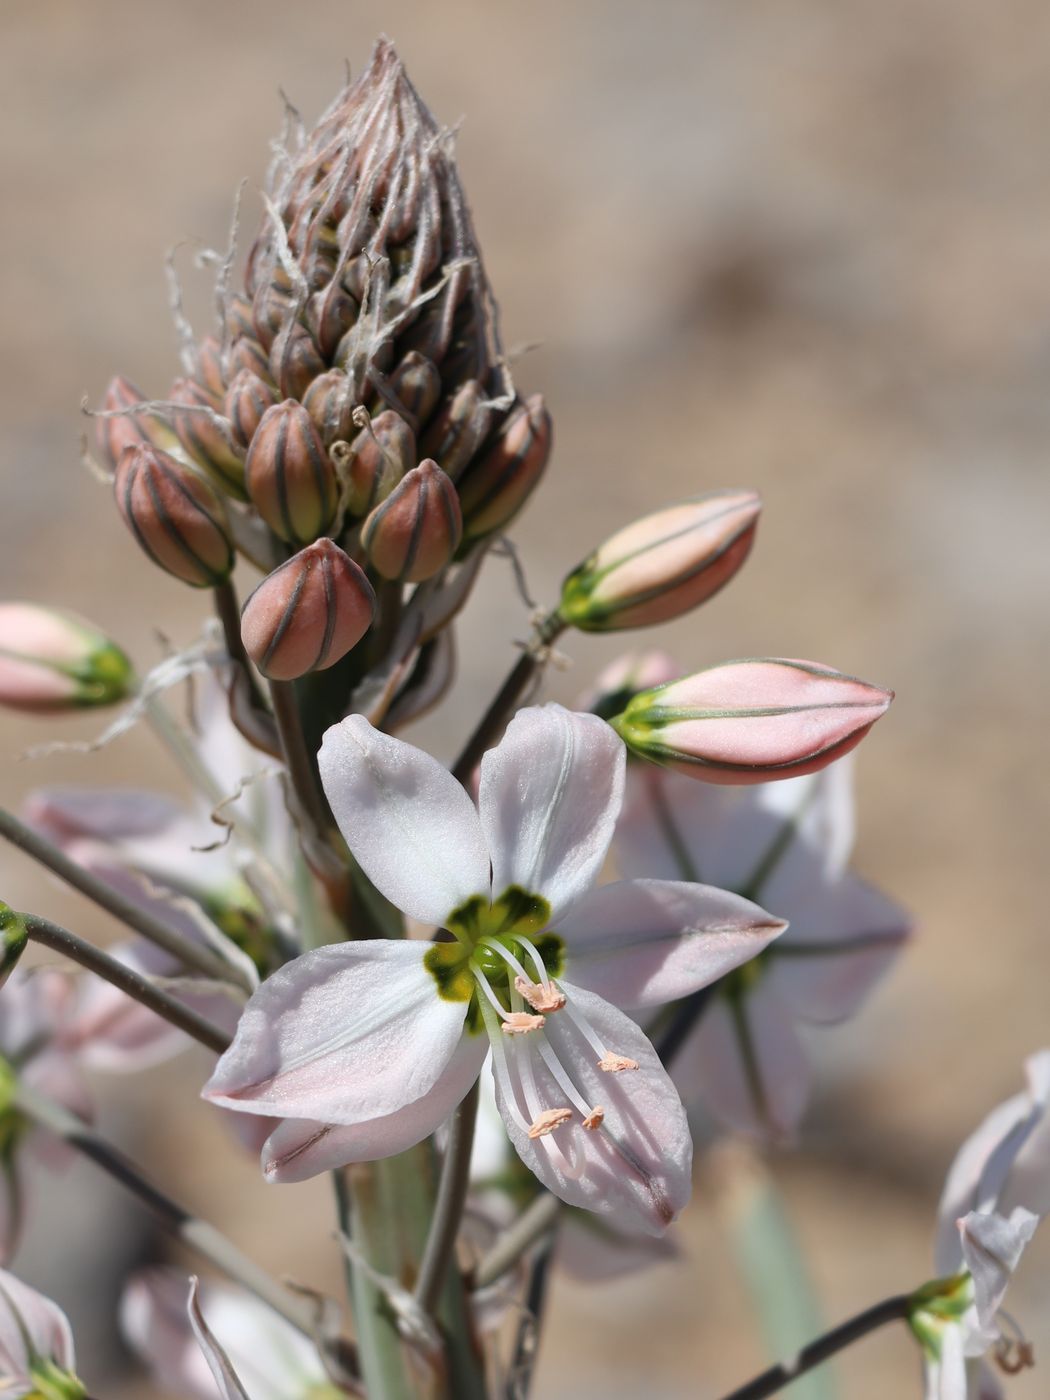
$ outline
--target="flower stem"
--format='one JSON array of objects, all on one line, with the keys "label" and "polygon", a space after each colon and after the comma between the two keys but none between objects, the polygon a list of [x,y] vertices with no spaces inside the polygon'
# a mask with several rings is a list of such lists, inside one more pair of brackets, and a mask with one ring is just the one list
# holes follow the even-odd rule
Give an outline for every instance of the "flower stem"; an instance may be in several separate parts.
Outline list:
[{"label": "flower stem", "polygon": [[295,797],[304,816],[310,823],[319,841],[325,845],[332,822],[321,789],[314,762],[307,745],[293,683],[273,680],[269,684],[282,749]]},{"label": "flower stem", "polygon": [[505,726],[530,682],[546,661],[547,649],[567,626],[556,613],[550,613],[538,623],[533,636],[474,731],[452,769],[453,775],[461,782],[468,781],[486,749],[491,746]]},{"label": "flower stem", "polygon": [[854,1342],[892,1321],[904,1320],[908,1317],[912,1302],[910,1295],[898,1295],[884,1300],[860,1313],[809,1343],[791,1360],[773,1366],[743,1386],[726,1395],[722,1400],[764,1400]]},{"label": "flower stem", "polygon": [[26,914],[24,921],[27,934],[32,941],[59,953],[99,976],[215,1053],[222,1054],[230,1042],[230,1037],[222,1030],[146,978],[68,930],[40,916]]},{"label": "flower stem", "polygon": [[414,1291],[416,1300],[427,1314],[433,1314],[441,1294],[445,1278],[454,1250],[469,1185],[469,1171],[478,1105],[479,1086],[476,1082],[452,1115],[434,1209]]},{"label": "flower stem", "polygon": [[235,983],[250,991],[245,975],[205,945],[192,943],[179,935],[171,927],[76,863],[57,847],[5,810],[0,809],[0,836],[49,869],[61,879],[141,935],[168,952],[181,963],[212,979]]},{"label": "flower stem", "polygon": [[530,1247],[554,1227],[560,1207],[559,1199],[543,1190],[525,1210],[499,1237],[477,1267],[474,1279],[474,1288],[483,1288],[495,1282],[517,1263]]},{"label": "flower stem", "polygon": [[[27,1117],[61,1139],[108,1174],[145,1206],[166,1230],[244,1288],[253,1293],[311,1340],[318,1330],[314,1307],[272,1278],[209,1223],[194,1216],[153,1186],[127,1158],[71,1112],[19,1082],[14,1095],[15,1106]],[[352,1355],[348,1343],[341,1342],[338,1349],[344,1361]]]}]

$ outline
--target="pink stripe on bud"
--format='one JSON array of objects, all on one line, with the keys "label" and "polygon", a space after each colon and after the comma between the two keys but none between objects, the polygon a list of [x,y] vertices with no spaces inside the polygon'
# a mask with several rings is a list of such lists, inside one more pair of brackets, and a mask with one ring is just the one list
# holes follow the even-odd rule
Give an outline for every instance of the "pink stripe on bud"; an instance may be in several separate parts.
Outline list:
[{"label": "pink stripe on bud", "polygon": [[408,582],[419,582],[432,577],[451,561],[462,536],[462,521],[456,489],[449,477],[429,458],[407,474],[388,497],[370,513],[363,526],[361,540],[370,563],[386,579]]},{"label": "pink stripe on bud", "polygon": [[248,451],[245,469],[248,493],[259,515],[280,538],[298,545],[310,543],[326,531],[335,517],[338,501],[338,485],[334,466],[307,410],[295,400],[289,399],[266,410],[256,430]]},{"label": "pink stripe on bud", "polygon": [[657,511],[636,521],[613,535],[565,579],[559,613],[566,622],[584,631],[617,630],[663,623],[694,609],[723,587],[743,564],[752,545],[762,502],[754,491],[723,491],[712,493]]},{"label": "pink stripe on bud", "polygon": [[157,565],[193,587],[211,587],[227,580],[236,562],[222,498],[205,476],[165,453],[145,445],[124,450],[114,478],[115,499],[123,518],[142,549]]},{"label": "pink stripe on bud", "polygon": [[724,784],[752,783],[815,772],[853,749],[891,704],[893,694],[822,665],[804,661],[760,658],[726,663],[639,694],[610,722],[634,753],[705,781]]},{"label": "pink stripe on bud", "polygon": [[247,652],[263,674],[275,680],[293,680],[312,671],[331,667],[358,643],[373,621],[376,595],[363,571],[332,541],[324,537],[306,547],[264,579],[247,600],[242,615],[241,633]]}]

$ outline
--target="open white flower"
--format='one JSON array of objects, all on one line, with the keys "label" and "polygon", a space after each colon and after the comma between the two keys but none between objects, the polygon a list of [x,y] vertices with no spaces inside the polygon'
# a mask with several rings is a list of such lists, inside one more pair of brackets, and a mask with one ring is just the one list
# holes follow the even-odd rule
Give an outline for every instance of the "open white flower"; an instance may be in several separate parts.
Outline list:
[{"label": "open white flower", "polygon": [[412,919],[449,931],[449,942],[371,940],[316,949],[282,968],[258,988],[204,1095],[227,1108],[311,1121],[282,1123],[263,1151],[268,1176],[298,1180],[341,1163],[396,1154],[434,1131],[471,1087],[491,1044],[499,1105],[515,1148],[541,1181],[565,1200],[660,1233],[688,1199],[692,1146],[680,1100],[647,1038],[610,1000],[637,1008],[685,995],[755,956],[785,925],[739,897],[685,882],[628,881],[591,890],[604,861],[622,798],[625,748],[603,721],[552,705],[521,711],[481,765],[478,809],[448,771],[432,757],[351,716],[327,732],[320,756],[321,779],[351,853],[380,892]]},{"label": "open white flower", "polygon": [[948,1174],[939,1209],[935,1264],[942,1278],[920,1291],[928,1296],[912,1315],[912,1325],[927,1352],[926,1400],[996,1400],[1002,1393],[997,1379],[983,1358],[990,1350],[1004,1371],[1013,1372],[1033,1363],[1030,1348],[1010,1317],[1001,1310],[1004,1295],[1022,1254],[1043,1216],[1050,1214],[1050,1048],[1031,1056],[1026,1063],[1027,1088],[992,1111],[960,1149]]}]

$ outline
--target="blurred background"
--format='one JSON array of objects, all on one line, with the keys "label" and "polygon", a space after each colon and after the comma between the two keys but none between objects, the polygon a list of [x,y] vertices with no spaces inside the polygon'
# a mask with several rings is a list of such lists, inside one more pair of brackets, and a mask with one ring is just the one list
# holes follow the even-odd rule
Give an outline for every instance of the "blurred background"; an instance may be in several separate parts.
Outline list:
[{"label": "blurred background", "polygon": [[[237,181],[246,176],[251,225],[284,90],[312,120],[385,29],[440,120],[462,125],[459,162],[510,346],[532,346],[515,367],[520,388],[548,396],[557,442],[548,480],[514,530],[535,596],[553,602],[560,577],[606,533],[650,505],[713,486],[757,486],[767,502],[755,554],[734,586],[692,619],[627,641],[669,645],[687,666],[753,653],[814,657],[897,690],[897,704],[860,753],[860,870],[915,913],[919,937],[857,1021],[813,1037],[822,1083],[797,1150],[768,1158],[830,1322],[928,1277],[935,1204],[954,1149],[991,1107],[1020,1087],[1022,1057],[1050,1040],[1047,907],[1050,445],[1050,11],[1041,0],[747,0],[589,0],[509,6],[470,0],[279,4],[266,0],[131,6],[123,0],[6,0],[0,18],[3,221],[0,446],[4,492],[0,595],[73,605],[114,633],[144,667],[159,656],[155,628],[183,643],[195,633],[202,599],[144,563],[102,488],[79,466],[80,399],[96,400],[117,370],[159,395],[178,369],[161,258],[180,239],[189,283],[194,244],[223,245]],[[544,1400],[715,1397],[766,1364],[763,1342],[734,1261],[724,1165],[701,1160],[679,1262],[606,1288],[555,1281],[535,1393]],[[99,1082],[102,1124],[154,1177],[277,1272],[336,1288],[328,1183],[269,1189],[195,1094],[207,1059],[193,1054],[129,1083]],[[112,1335],[119,1275],[164,1247],[147,1222],[88,1167],[31,1183],[38,1210],[20,1269],[75,1317],[82,1373],[106,1400],[151,1395]],[[451,755],[515,655],[528,623],[505,562],[494,558],[461,627],[461,678],[429,740]],[[94,722],[49,724],[0,715],[4,805],[40,783],[177,783],[145,734],[125,736],[102,756],[19,761],[31,743],[94,733]],[[836,1364],[839,1393],[850,1400],[919,1394],[917,1351],[902,1330],[870,1337]],[[1009,1297],[1045,1365],[1009,1384],[1015,1400],[1047,1395],[1050,1360],[1050,1231],[1043,1231]],[[4,850],[2,898],[105,940],[114,927]],[[570,701],[618,644],[571,636],[548,693]],[[186,295],[199,330],[212,312],[204,275]]]}]

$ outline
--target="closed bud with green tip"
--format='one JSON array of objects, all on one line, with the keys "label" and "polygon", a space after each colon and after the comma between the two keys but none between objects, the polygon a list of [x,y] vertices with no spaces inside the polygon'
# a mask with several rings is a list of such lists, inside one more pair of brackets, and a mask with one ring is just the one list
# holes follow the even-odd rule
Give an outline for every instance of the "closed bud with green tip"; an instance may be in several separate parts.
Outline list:
[{"label": "closed bud with green tip", "polygon": [[134,685],[134,673],[126,654],[103,632],[71,612],[25,603],[0,603],[0,705],[38,713],[61,712],[116,703],[129,695]]},{"label": "closed bud with green tip", "polygon": [[0,901],[0,987],[2,987],[19,960],[28,942],[28,934],[24,917],[14,911],[7,905]]}]

